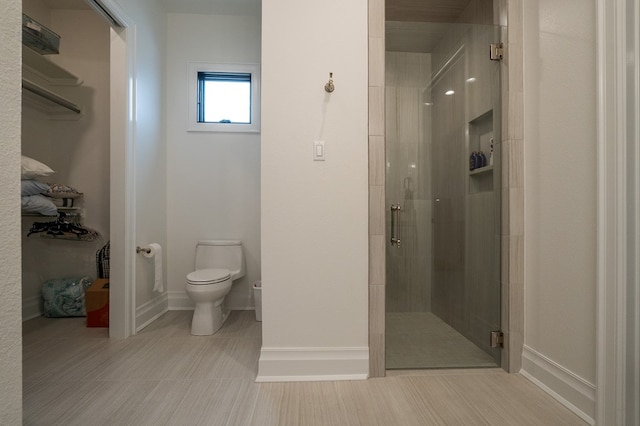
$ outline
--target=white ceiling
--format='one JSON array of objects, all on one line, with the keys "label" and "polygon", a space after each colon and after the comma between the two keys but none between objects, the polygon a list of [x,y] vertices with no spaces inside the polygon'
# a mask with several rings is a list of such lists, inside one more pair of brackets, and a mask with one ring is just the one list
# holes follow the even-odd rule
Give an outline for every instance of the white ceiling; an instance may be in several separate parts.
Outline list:
[{"label": "white ceiling", "polygon": [[[469,0],[386,0],[387,12],[393,9],[395,15],[402,18],[403,22],[387,21],[386,26],[386,49],[392,51],[419,52],[432,52],[433,46],[439,40],[443,24],[412,22],[417,17],[424,18],[428,10],[431,14],[435,12],[438,16],[429,16],[435,22],[444,20],[453,21]],[[261,15],[261,0],[156,0],[168,13],[219,14],[226,14]],[[52,9],[90,9],[85,0],[43,0],[46,5]],[[414,10],[413,15],[401,16],[410,8]],[[416,15],[416,11],[423,12]]]},{"label": "white ceiling", "polygon": [[[214,14],[223,14],[260,15],[261,11],[261,0],[156,0],[161,7],[164,7],[167,12],[172,13]],[[85,0],[43,0],[46,5],[52,9],[90,9]]]},{"label": "white ceiling", "polygon": [[43,3],[51,9],[91,9],[84,0],[43,0]]},{"label": "white ceiling", "polygon": [[[470,0],[386,0],[386,11],[387,19],[391,21],[455,22],[460,13],[468,4]],[[160,4],[165,7],[167,12],[173,13],[218,14],[239,14],[260,15],[262,0],[155,0]],[[43,0],[51,9],[89,9],[85,0]]]},{"label": "white ceiling", "polygon": [[233,14],[248,15],[254,15],[256,16],[261,14],[261,0],[156,0],[165,5],[167,12],[172,13],[214,14],[222,14],[229,15]]}]

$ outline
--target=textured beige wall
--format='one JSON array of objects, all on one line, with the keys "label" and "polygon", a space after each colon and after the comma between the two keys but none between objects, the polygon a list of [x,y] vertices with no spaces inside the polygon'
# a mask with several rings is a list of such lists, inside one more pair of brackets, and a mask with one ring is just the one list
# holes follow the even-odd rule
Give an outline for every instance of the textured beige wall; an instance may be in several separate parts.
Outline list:
[{"label": "textured beige wall", "polygon": [[21,72],[21,2],[17,0],[0,0],[0,70],[0,97],[4,106],[0,109],[0,233],[0,296],[0,384],[0,425],[16,425],[21,423],[22,415],[22,383],[21,292],[20,225],[19,189],[20,169],[20,116],[21,94],[20,84]]}]

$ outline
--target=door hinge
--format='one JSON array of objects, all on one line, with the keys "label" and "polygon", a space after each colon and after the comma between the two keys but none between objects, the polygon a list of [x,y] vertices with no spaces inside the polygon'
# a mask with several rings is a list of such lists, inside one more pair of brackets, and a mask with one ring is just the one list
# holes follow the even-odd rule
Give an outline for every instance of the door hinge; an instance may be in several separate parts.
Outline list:
[{"label": "door hinge", "polygon": [[490,45],[490,59],[495,61],[499,61],[503,59],[504,55],[504,47],[503,43],[493,43],[491,44]]},{"label": "door hinge", "polygon": [[493,348],[500,347],[498,348],[503,348],[504,346],[504,336],[503,332],[499,331],[492,331],[490,334],[490,346]]}]

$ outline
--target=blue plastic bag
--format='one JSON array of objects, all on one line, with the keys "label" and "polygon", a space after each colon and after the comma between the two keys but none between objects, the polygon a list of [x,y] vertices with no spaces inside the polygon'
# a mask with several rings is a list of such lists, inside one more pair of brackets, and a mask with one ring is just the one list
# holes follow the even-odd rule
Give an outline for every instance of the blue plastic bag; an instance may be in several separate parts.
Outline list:
[{"label": "blue plastic bag", "polygon": [[42,296],[44,300],[44,317],[69,317],[86,316],[85,299],[85,293],[88,287],[92,284],[93,280],[89,277],[85,276],[86,277],[57,279],[46,281],[42,287]]}]

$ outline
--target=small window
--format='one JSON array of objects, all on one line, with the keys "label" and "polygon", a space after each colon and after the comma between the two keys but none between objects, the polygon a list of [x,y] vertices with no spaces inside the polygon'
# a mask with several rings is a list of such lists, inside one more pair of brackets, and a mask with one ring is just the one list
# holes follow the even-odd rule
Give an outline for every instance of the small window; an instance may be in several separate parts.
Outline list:
[{"label": "small window", "polygon": [[251,124],[251,73],[244,73],[198,72],[198,123],[207,123]]},{"label": "small window", "polygon": [[190,64],[191,87],[189,123],[188,130],[195,131],[241,132],[259,132],[259,74],[257,65],[203,64],[194,64]]}]

